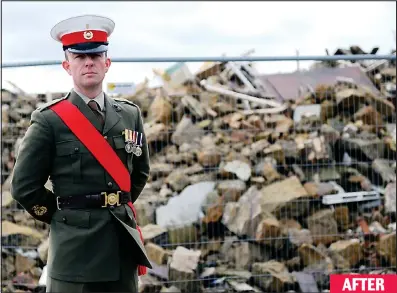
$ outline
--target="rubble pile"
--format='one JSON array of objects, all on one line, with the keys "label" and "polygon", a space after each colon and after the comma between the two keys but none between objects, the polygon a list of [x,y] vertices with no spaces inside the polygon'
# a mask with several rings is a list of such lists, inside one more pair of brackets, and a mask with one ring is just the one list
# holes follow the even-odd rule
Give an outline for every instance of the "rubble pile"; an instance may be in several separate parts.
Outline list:
[{"label": "rubble pile", "polygon": [[[324,67],[342,68],[340,67],[358,66],[364,71],[373,83],[375,87],[379,90],[386,99],[390,101],[396,106],[396,72],[395,68],[396,64],[396,60],[372,60],[350,60],[328,61],[318,62],[311,66],[313,68]],[[354,45],[348,49],[344,48],[338,48],[334,53],[335,56],[346,55],[365,55],[367,54],[376,55],[380,47],[375,47],[369,52],[365,52],[360,46]],[[395,55],[397,51],[393,50],[389,53]],[[329,55],[328,49],[326,51],[327,55]]]},{"label": "rubble pile", "polygon": [[[138,104],[142,110],[151,157],[151,177],[135,205],[145,241],[146,250],[153,264],[149,274],[140,278],[140,292],[329,292],[329,274],[346,272],[377,273],[396,272],[396,142],[395,109],[392,102],[353,81],[337,77],[333,86],[320,85],[294,102],[286,103],[272,96],[251,64],[235,62],[211,63],[194,75],[187,72],[184,64],[179,64],[167,71],[154,71],[164,80],[161,87],[149,88],[147,80],[139,85],[134,95],[124,97]],[[2,250],[2,278],[11,282],[4,290],[32,290],[37,287],[46,262],[48,227],[37,223],[16,207],[10,197],[7,179],[3,184],[3,202],[2,225],[2,240],[5,246]],[[21,112],[19,106],[12,105],[3,112],[20,130],[11,140],[8,128],[3,128],[3,145],[8,149],[6,170],[12,170],[13,154],[27,121],[11,116]]]}]

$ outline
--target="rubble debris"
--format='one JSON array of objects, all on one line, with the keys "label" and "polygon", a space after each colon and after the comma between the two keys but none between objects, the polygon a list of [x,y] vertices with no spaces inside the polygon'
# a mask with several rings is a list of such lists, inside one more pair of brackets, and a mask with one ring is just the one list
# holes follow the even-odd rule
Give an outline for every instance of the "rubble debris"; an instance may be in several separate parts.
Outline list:
[{"label": "rubble debris", "polygon": [[253,186],[245,192],[240,198],[237,202],[228,202],[225,207],[222,220],[222,223],[227,226],[229,230],[238,235],[242,236],[247,235],[251,237],[255,237],[256,229],[262,217],[263,211],[262,213],[260,202],[260,193],[256,186]]},{"label": "rubble debris", "polygon": [[294,287],[295,277],[289,273],[287,269],[284,264],[273,260],[272,261],[261,263],[254,263],[252,269],[255,276],[253,282],[262,289],[266,291],[275,292],[284,292]]},{"label": "rubble debris", "polygon": [[226,163],[223,167],[221,164],[220,168],[222,169],[226,172],[234,173],[238,178],[244,181],[247,181],[250,177],[252,172],[250,167],[247,163],[236,160],[234,160],[234,161]]},{"label": "rubble debris", "polygon": [[48,253],[49,245],[49,239],[47,238],[45,239],[44,239],[38,247],[37,250],[40,258],[43,263],[46,264],[47,262]]},{"label": "rubble debris", "polygon": [[178,196],[170,198],[167,204],[156,209],[156,221],[158,226],[165,228],[176,226],[177,227],[192,224],[198,220],[200,216],[200,208],[207,195],[214,190],[215,182],[202,182],[186,187]]},{"label": "rubble debris", "polygon": [[146,242],[150,241],[157,244],[161,245],[161,243],[168,243],[167,239],[168,237],[168,230],[158,225],[153,224],[149,224],[147,225],[146,225],[141,228],[142,234]]},{"label": "rubble debris", "polygon": [[330,209],[325,209],[315,213],[307,218],[307,222],[308,228],[311,232],[312,237],[315,244],[323,243],[323,244],[327,245],[337,240],[338,238],[338,229],[336,220],[334,212]]},{"label": "rubble debris", "polygon": [[338,231],[347,231],[351,225],[351,218],[349,212],[349,207],[347,206],[338,206],[336,207],[335,208],[335,219],[338,225]]},{"label": "rubble debris", "polygon": [[[162,288],[163,287],[160,281],[159,281],[155,278],[149,275],[139,276],[138,288],[138,292],[140,293],[159,292]],[[173,291],[176,292],[178,291]]]},{"label": "rubble debris", "polygon": [[[396,189],[395,63],[381,60],[372,62],[352,62],[321,63],[306,72],[259,76],[251,62],[213,62],[193,75],[182,62],[164,70],[153,70],[164,84],[150,89],[148,79],[139,84],[133,95],[123,97],[141,106],[151,158],[150,179],[135,204],[147,251],[153,267],[139,282],[140,292],[226,292],[232,290],[238,292],[283,292],[305,290],[326,292],[329,288],[329,274],[336,271],[352,272],[385,265],[395,274]],[[32,97],[19,90],[12,93],[2,89],[2,243],[2,281],[7,282],[4,292],[39,290],[45,283],[49,227],[34,220],[13,201],[9,187],[13,168],[21,140],[28,126],[31,114],[47,97]],[[350,48],[355,52],[360,52],[359,48]]]},{"label": "rubble debris", "polygon": [[261,192],[262,196],[261,200],[262,210],[273,213],[279,218],[283,218],[284,216],[288,216],[294,218],[308,213],[309,209],[309,202],[310,197],[296,176],[293,176],[284,180],[276,182],[262,188]]},{"label": "rubble debris", "polygon": [[269,245],[276,246],[277,239],[280,235],[281,234],[280,229],[280,224],[278,220],[274,217],[272,215],[271,217],[265,218],[258,224],[256,234],[256,240],[257,242]]},{"label": "rubble debris", "polygon": [[396,182],[396,174],[394,169],[393,171],[392,164],[394,162],[384,159],[375,159],[372,163],[372,169],[375,174],[376,178],[373,179],[373,183],[374,181],[376,185],[382,186],[386,186],[389,182]]},{"label": "rubble debris", "polygon": [[396,183],[394,182],[388,184],[385,189],[385,208],[386,212],[391,213],[396,213]]},{"label": "rubble debris", "polygon": [[242,283],[231,280],[229,280],[227,281],[230,286],[234,291],[235,292],[261,292],[261,291],[251,286],[246,283]]},{"label": "rubble debris", "polygon": [[319,292],[317,284],[312,274],[305,273],[301,272],[293,272],[293,275],[296,279],[299,284],[300,290],[302,292],[310,292],[314,293]]},{"label": "rubble debris", "polygon": [[332,252],[336,252],[340,254],[344,259],[348,260],[351,266],[352,267],[356,266],[357,263],[363,258],[362,251],[359,239],[351,239],[347,240],[340,240],[331,244],[329,248]]},{"label": "rubble debris", "polygon": [[[167,288],[168,287],[163,286],[160,292],[161,293],[168,293],[166,292],[173,293],[179,293],[181,292],[180,289],[174,286],[171,286]],[[152,290],[151,292],[153,292]],[[156,290],[155,292],[157,292]]]},{"label": "rubble debris", "polygon": [[208,91],[210,91],[229,96],[230,97],[237,99],[241,99],[245,100],[259,104],[275,107],[276,108],[277,106],[277,111],[281,112],[287,109],[287,106],[274,101],[270,101],[265,99],[261,99],[251,96],[244,94],[234,92],[229,90],[214,86],[210,85],[208,85],[203,79],[200,84],[205,87]]},{"label": "rubble debris", "polygon": [[200,282],[196,280],[198,272],[198,268],[197,268],[201,253],[201,251],[195,251],[189,250],[181,246],[178,246],[173,253],[170,264],[169,276],[169,280],[175,282],[175,286],[179,288],[184,292],[188,291],[191,292],[197,292],[200,290],[201,286]]},{"label": "rubble debris", "polygon": [[305,267],[322,262],[326,262],[330,263],[331,261],[328,256],[317,247],[313,246],[314,245],[304,243],[300,246],[298,250],[299,256],[303,263]]},{"label": "rubble debris", "polygon": [[232,201],[236,201],[239,199],[243,192],[246,188],[246,184],[244,181],[240,180],[222,180],[217,183],[217,189],[219,194],[224,197],[226,203],[227,202]]},{"label": "rubble debris", "polygon": [[297,248],[302,246],[302,244],[312,244],[313,242],[313,238],[310,231],[311,230],[305,229],[289,228],[288,230],[288,234],[289,238],[288,239],[291,244]]},{"label": "rubble debris", "polygon": [[[16,224],[9,221],[2,221],[1,230],[1,235],[3,240],[9,238],[13,239],[12,244],[13,245],[21,246],[21,244],[31,246],[37,246],[40,242],[44,235],[39,231],[32,228]],[[18,235],[19,237],[14,238],[13,235]],[[9,243],[12,241],[5,241]]]},{"label": "rubble debris", "polygon": [[160,246],[153,243],[147,243],[145,246],[146,251],[149,258],[152,261],[159,265],[162,265],[167,263],[167,259],[168,255],[166,251]]},{"label": "rubble debris", "polygon": [[382,256],[384,256],[391,266],[396,266],[396,232],[394,231],[393,233],[381,236],[379,242],[379,251]]},{"label": "rubble debris", "polygon": [[166,97],[160,94],[158,94],[150,105],[148,113],[149,113],[149,120],[157,122],[162,123],[166,125],[170,123],[172,119],[172,106],[171,104]]}]

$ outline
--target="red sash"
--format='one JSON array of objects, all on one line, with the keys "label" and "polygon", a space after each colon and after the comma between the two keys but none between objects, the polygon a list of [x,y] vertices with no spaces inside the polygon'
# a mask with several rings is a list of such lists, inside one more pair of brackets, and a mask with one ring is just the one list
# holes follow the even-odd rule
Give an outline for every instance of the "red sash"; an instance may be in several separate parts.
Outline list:
[{"label": "red sash", "polygon": [[[76,136],[81,141],[116,182],[122,191],[130,192],[131,188],[131,180],[129,172],[125,166],[109,144],[85,116],[73,104],[66,100],[63,100],[49,107],[57,114]],[[138,267],[138,274],[143,275],[147,273],[147,267],[140,265]],[[132,202],[128,202],[128,205],[131,209],[136,220],[136,212]],[[137,224],[137,230],[139,231],[142,243],[144,242],[143,236],[140,228]]]}]

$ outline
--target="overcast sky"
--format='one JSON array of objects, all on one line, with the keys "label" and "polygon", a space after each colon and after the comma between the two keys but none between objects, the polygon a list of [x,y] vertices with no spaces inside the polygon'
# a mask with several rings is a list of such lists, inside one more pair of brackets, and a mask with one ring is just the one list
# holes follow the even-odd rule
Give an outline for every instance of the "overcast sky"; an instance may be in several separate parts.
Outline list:
[{"label": "overcast sky", "polygon": [[[332,55],[337,48],[348,48],[352,45],[359,45],[364,51],[369,51],[376,46],[380,47],[378,54],[388,54],[395,46],[396,2],[390,2],[291,2],[228,2],[92,2],[51,2],[2,2],[2,62],[61,60],[63,56],[61,44],[50,38],[50,30],[58,22],[66,18],[83,14],[97,14],[112,18],[116,24],[114,33],[110,38],[109,57],[168,57],[219,56],[223,54],[230,56],[237,56],[250,49],[255,49],[254,56],[296,55],[296,49],[303,55],[324,55],[327,47]],[[44,67],[31,67],[2,69],[2,82],[9,80],[28,92],[36,93],[50,91],[68,91],[72,86],[71,77],[58,65]],[[104,82],[141,82],[145,76],[153,78],[152,68],[163,68],[172,64],[160,63],[140,63],[130,64],[113,63]],[[268,73],[296,70],[296,62],[260,62],[258,68],[261,72]],[[189,68],[194,72],[202,63],[189,63]],[[300,67],[306,67],[308,63],[303,62]]]}]

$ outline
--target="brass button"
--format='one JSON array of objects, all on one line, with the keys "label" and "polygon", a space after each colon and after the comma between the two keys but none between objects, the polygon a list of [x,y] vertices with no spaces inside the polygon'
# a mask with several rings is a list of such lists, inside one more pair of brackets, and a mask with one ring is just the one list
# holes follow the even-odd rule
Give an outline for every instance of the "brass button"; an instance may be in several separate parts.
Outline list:
[{"label": "brass button", "polygon": [[113,185],[113,183],[112,182],[108,182],[108,187],[112,187]]}]

